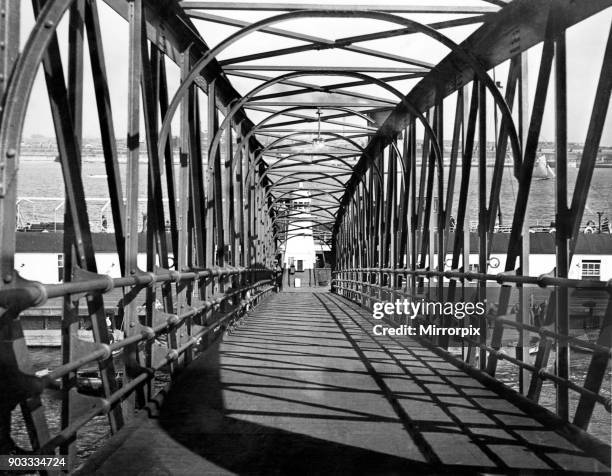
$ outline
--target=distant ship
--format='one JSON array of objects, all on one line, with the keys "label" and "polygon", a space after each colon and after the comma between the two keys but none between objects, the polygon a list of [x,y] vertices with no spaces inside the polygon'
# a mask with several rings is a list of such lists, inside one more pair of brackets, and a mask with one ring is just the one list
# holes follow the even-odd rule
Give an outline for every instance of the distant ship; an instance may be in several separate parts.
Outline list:
[{"label": "distant ship", "polygon": [[547,160],[545,155],[542,155],[536,159],[534,166],[533,173],[533,177],[538,179],[545,180],[556,177],[552,168],[548,164]]}]

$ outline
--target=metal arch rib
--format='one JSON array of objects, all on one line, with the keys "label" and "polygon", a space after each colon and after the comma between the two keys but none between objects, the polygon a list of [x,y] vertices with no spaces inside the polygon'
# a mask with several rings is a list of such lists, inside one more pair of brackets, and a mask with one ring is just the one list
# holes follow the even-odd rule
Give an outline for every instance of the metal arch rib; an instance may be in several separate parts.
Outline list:
[{"label": "metal arch rib", "polygon": [[[294,106],[296,107],[287,108],[276,112],[265,118],[248,131],[243,140],[244,142],[248,142],[252,136],[262,131],[258,130],[270,120],[274,118],[296,110],[309,109],[316,109],[319,107],[313,106],[312,107],[306,106]],[[321,109],[339,110],[358,116],[369,122],[374,123],[374,121],[368,116],[357,111],[354,111],[348,108],[340,107],[322,107]],[[237,148],[232,161],[236,161],[239,154],[240,149]]]},{"label": "metal arch rib", "polygon": [[[262,159],[263,154],[268,148],[281,141],[296,135],[302,135],[305,133],[294,133],[282,137],[271,143],[267,146],[259,151],[257,156],[251,165],[247,174],[248,178],[249,173]],[[346,137],[335,133],[327,132],[322,132],[322,134],[327,135],[334,136],[339,139],[344,140],[348,142],[359,150],[362,154],[366,153],[364,148],[360,147],[357,143]],[[375,170],[379,177],[382,177],[380,171],[375,164]]]},{"label": "metal arch rib", "polygon": [[[296,18],[321,17],[372,18],[414,27],[416,31],[427,35],[438,41],[456,53],[473,68],[475,74],[485,85],[492,95],[496,104],[508,121],[510,140],[515,157],[520,155],[520,145],[514,123],[508,107],[492,80],[479,62],[460,46],[441,33],[421,23],[388,13],[368,11],[362,12],[323,9],[319,10],[296,11],[271,17],[252,24],[231,35],[211,50],[195,64],[177,90],[170,104],[160,132],[159,149],[164,150],[172,119],[180,103],[199,72],[221,52],[240,39],[269,25]],[[401,103],[420,119],[421,112],[409,106],[405,100]],[[440,153],[438,141],[432,141],[435,145],[436,152]]]},{"label": "metal arch rib", "polygon": [[307,76],[318,76],[322,75],[329,76],[342,76],[353,77],[368,81],[379,86],[393,94],[401,100],[404,96],[395,88],[374,77],[362,73],[348,72],[337,73],[332,71],[319,72],[311,71],[306,72],[291,72],[269,80],[257,86],[247,93],[239,100],[235,101],[230,110],[226,115],[223,122],[219,127],[209,147],[208,156],[213,158],[216,153],[219,143],[224,132],[227,127],[231,123],[233,115],[240,111],[244,105],[248,103],[251,99],[255,99],[257,93],[278,83],[290,78]]},{"label": "metal arch rib", "polygon": [[[273,195],[270,189],[266,194],[266,198],[271,198],[270,207],[274,206],[279,200],[288,195],[295,194],[295,190],[287,191],[275,196]],[[317,195],[323,195],[327,196],[336,201],[336,205],[340,203],[340,198],[335,196],[330,192],[323,189],[317,189]],[[326,202],[329,203],[331,202]]]}]

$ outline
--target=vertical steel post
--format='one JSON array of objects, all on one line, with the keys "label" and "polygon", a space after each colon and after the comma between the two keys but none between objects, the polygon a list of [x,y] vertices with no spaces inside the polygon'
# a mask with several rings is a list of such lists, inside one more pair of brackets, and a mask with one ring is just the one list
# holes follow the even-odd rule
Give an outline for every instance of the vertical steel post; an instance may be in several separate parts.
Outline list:
[{"label": "vertical steel post", "polygon": [[[78,0],[71,6],[69,19],[68,92],[68,99],[73,121],[74,135],[79,147],[82,140],[82,123],[83,39],[84,1]],[[61,332],[62,350],[62,360],[64,364],[79,357],[78,344],[78,301],[73,301],[72,296],[64,296],[63,303]],[[75,241],[74,226],[69,208],[65,208],[64,225],[63,248],[64,268],[63,283],[72,281],[73,268],[78,262],[74,245]],[[74,421],[78,410],[71,391],[76,385],[77,371],[69,373],[62,378],[62,428],[66,428]],[[67,456],[69,467],[74,467],[76,456],[76,433],[68,442],[60,447],[60,453]],[[69,195],[67,189],[64,194]]]},{"label": "vertical steel post", "polygon": [[[142,64],[141,43],[143,15],[142,10],[142,0],[133,0],[129,5],[129,61],[128,84],[128,111],[126,199],[127,204],[125,218],[125,269],[127,275],[134,275],[139,272],[137,259],[138,255],[138,241],[139,209],[138,204],[139,184],[140,100],[140,85]],[[126,293],[124,297],[124,325],[126,336],[129,337],[138,333],[139,321],[137,302]],[[138,359],[138,350],[136,346],[129,346],[124,352],[126,375],[128,381],[136,377],[140,371],[140,365]],[[142,390],[137,397],[131,396],[127,399],[126,412],[127,417],[132,416],[135,397],[140,405],[144,403]],[[145,226],[143,215],[143,232]]]},{"label": "vertical steel post", "polygon": [[[556,247],[556,275],[567,279],[569,270],[569,241],[570,237],[569,222],[569,211],[567,205],[567,106],[566,61],[565,29],[555,38],[555,138],[556,160],[556,214],[555,221],[556,231],[555,235]],[[560,285],[557,289],[556,310],[556,332],[561,335],[569,335],[569,289]],[[568,341],[557,340],[556,346],[557,356],[557,373],[559,377],[569,380],[570,352]],[[557,414],[566,421],[569,417],[569,396],[568,387],[557,385]],[[560,12],[555,12],[555,21],[561,21]]]},{"label": "vertical steel post", "polygon": [[[11,411],[19,401],[15,377],[19,372],[34,374],[20,324],[16,319],[18,315],[0,307],[0,370],[5,380],[6,397],[0,400],[0,447],[4,453],[10,453],[14,448],[11,433]],[[17,277],[14,269],[16,214],[18,158],[16,149],[2,149],[0,155],[0,289],[11,285]],[[0,0],[0,7],[3,13],[0,17],[0,39],[6,47],[0,49],[0,93],[2,98],[0,112],[4,114],[6,92],[19,52],[20,20],[20,3],[9,0]]]},{"label": "vertical steel post", "polygon": [[90,60],[98,113],[98,119],[100,126],[101,140],[104,154],[107,179],[108,184],[115,238],[121,274],[125,276],[125,250],[123,193],[120,173],[110,98],[110,94],[106,70],[100,25],[97,7],[94,0],[87,0],[85,7],[85,22],[90,56]]},{"label": "vertical steel post", "polygon": [[[579,231],[580,223],[594,168],[594,164],[606,117],[607,109],[609,105],[612,88],[612,26],[611,26],[594,101],[576,187],[572,200],[572,239],[570,247],[570,257],[573,252]],[[584,387],[594,392],[598,392],[606,375],[609,359],[609,352],[601,351],[594,351],[584,383]],[[574,417],[573,423],[582,428],[587,429],[596,401],[583,395],[580,399]],[[612,340],[612,297],[609,297],[600,332],[597,342],[600,345],[609,347]]]},{"label": "vertical steel post", "polygon": [[[487,185],[486,181],[487,177],[487,140],[486,90],[483,82],[479,82],[479,165],[478,170],[479,182],[479,212],[478,223],[479,245],[479,272],[486,273],[488,268],[487,236],[488,222],[487,197]],[[478,301],[486,303],[487,296],[486,281],[478,281]],[[480,325],[481,332],[480,339],[480,344],[486,344],[487,332],[487,324],[486,319],[480,318]],[[479,366],[482,371],[486,369],[487,351],[481,347],[480,352]]]},{"label": "vertical steel post", "polygon": [[[530,109],[529,100],[529,85],[528,56],[527,52],[520,53],[519,96],[518,102],[519,116],[519,127],[522,150],[524,150],[528,135],[529,113]],[[521,247],[519,260],[521,273],[523,275],[529,275],[530,271],[529,267],[530,245],[529,222],[528,212],[525,210],[525,218],[522,227]],[[518,285],[519,307],[517,315],[517,323],[522,324],[522,323],[533,324],[530,320],[530,305],[528,293],[523,285]],[[524,330],[519,330],[519,337],[517,345],[518,351],[524,355],[529,348],[529,333]],[[528,391],[529,385],[527,372],[521,368],[518,370],[519,386],[519,392],[524,394]],[[517,179],[519,174],[515,172]],[[544,357],[548,358],[548,352]],[[500,314],[503,309],[499,309]]]}]

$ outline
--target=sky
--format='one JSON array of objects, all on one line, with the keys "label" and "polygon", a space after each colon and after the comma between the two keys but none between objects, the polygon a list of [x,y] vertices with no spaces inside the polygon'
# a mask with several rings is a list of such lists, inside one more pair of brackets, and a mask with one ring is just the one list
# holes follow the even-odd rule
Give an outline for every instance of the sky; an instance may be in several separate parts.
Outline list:
[{"label": "sky", "polygon": [[[569,130],[567,139],[572,142],[584,142],[607,37],[612,19],[612,7],[570,28],[567,33],[568,107]],[[113,118],[117,137],[125,137],[127,120],[128,47],[128,24],[103,2],[98,2],[113,111]],[[274,26],[332,39],[393,28],[397,25],[370,20],[307,19],[290,21]],[[422,35],[411,35],[359,44],[363,46],[436,62],[443,58],[448,52],[446,48]],[[291,64],[330,65],[337,63],[350,65],[367,63],[372,66],[397,66],[391,61],[335,50],[298,53],[292,56],[261,60],[260,64]],[[42,74],[40,70],[30,98],[24,131],[24,138],[35,134],[53,136],[53,128]],[[256,32],[220,54],[220,60],[272,48],[282,48],[304,44],[297,41]],[[84,137],[99,137],[91,71],[86,62],[84,82]],[[237,29],[195,19],[196,25],[209,46],[214,46]],[[542,141],[554,140],[554,90],[550,87],[541,136]],[[529,91],[532,99],[535,91],[541,44],[529,50]],[[253,21],[272,15],[274,12],[241,12],[213,11],[212,14]],[[33,24],[33,17],[27,1],[22,5],[22,46]],[[460,41],[475,30],[475,25],[442,30],[453,40]],[[350,80],[344,77],[305,77],[298,80],[322,85]],[[258,83],[252,80],[230,77],[238,92],[244,94]],[[608,106],[608,116],[601,144],[612,146],[612,108]],[[66,67],[67,18],[57,28]],[[391,99],[395,97],[373,85],[352,90]],[[169,85],[172,92],[178,85],[178,67],[168,62]],[[496,79],[504,85],[507,72],[507,63],[495,68]],[[392,83],[404,94],[418,81],[413,80]],[[447,19],[452,16],[419,15],[416,19],[429,22]],[[450,130],[452,117],[449,113],[445,130]],[[256,122],[263,117],[252,113],[251,118]],[[475,0],[471,4],[486,5]],[[279,85],[276,90],[288,89]]]}]

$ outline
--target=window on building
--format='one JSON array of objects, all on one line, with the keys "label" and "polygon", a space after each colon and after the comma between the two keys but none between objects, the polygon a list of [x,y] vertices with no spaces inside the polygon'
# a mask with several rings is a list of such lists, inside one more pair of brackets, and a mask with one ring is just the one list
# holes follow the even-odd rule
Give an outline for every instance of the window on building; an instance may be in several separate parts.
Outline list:
[{"label": "window on building", "polygon": [[469,264],[469,268],[468,266],[469,272],[473,272],[478,273],[479,271],[479,264]]},{"label": "window on building", "polygon": [[582,260],[582,279],[595,280],[600,280],[601,276],[601,260]]},{"label": "window on building", "polygon": [[62,254],[58,254],[57,257],[58,277],[58,281],[63,281],[64,277],[64,255]]},{"label": "window on building", "polygon": [[299,272],[303,271],[303,260],[297,260],[297,271]]}]

